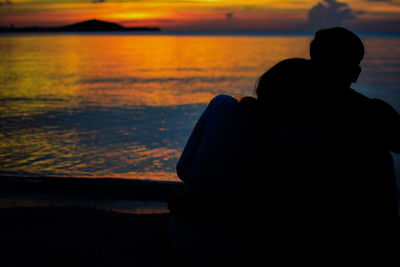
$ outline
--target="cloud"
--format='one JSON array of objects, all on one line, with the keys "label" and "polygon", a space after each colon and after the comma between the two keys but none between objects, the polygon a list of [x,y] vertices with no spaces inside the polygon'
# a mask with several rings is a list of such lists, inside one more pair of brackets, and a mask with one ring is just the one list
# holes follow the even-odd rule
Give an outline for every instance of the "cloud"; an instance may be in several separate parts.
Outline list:
[{"label": "cloud", "polygon": [[400,5],[400,1],[398,0],[364,0],[364,1],[372,3],[375,2],[382,3],[386,3],[388,4],[397,6]]},{"label": "cloud", "polygon": [[320,2],[314,6],[309,10],[308,16],[308,20],[306,24],[306,28],[310,30],[316,30],[324,28],[334,27],[338,26],[342,26],[345,21],[348,20],[354,19],[362,12],[357,12],[352,10],[347,3],[341,2],[334,0],[323,0],[323,2]]},{"label": "cloud", "polygon": [[6,0],[2,1],[4,0],[0,0],[0,6],[5,5],[11,5],[14,3],[10,0]]},{"label": "cloud", "polygon": [[225,14],[227,20],[229,20],[233,19],[234,13],[233,12],[229,12]]},{"label": "cloud", "polygon": [[104,0],[93,0],[92,3],[103,3],[106,1]]}]

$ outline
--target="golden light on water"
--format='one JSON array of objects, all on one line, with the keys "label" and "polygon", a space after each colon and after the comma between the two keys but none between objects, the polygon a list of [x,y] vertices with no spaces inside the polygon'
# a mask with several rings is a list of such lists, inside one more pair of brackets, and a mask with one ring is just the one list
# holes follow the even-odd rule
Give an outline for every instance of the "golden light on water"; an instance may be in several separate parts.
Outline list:
[{"label": "golden light on water", "polygon": [[[0,36],[0,119],[0,173],[14,175],[37,175],[87,177],[106,177],[177,181],[175,165],[196,120],[211,98],[219,94],[229,94],[237,97],[253,94],[258,77],[271,66],[281,60],[290,57],[308,57],[309,37],[232,36],[173,36],[95,35],[26,35]],[[383,98],[395,106],[400,106],[397,90],[400,83],[398,76],[400,52],[397,38],[371,38],[365,41],[367,52],[358,86],[369,96]]]},{"label": "golden light on water", "polygon": [[[56,100],[66,100],[67,105],[76,106],[83,102],[105,105],[170,105],[194,103],[206,103],[217,93],[228,88],[234,95],[251,94],[258,76],[272,64],[291,55],[306,56],[309,38],[260,37],[237,38],[233,37],[187,37],[177,38],[169,36],[45,36],[28,36],[0,37],[1,54],[3,61],[0,66],[2,86],[7,90],[0,90],[0,98],[20,98]],[[57,106],[61,104],[48,101],[49,106]],[[221,88],[210,88],[216,81]]]},{"label": "golden light on water", "polygon": [[81,35],[46,35],[32,36],[0,36],[0,52],[3,60],[0,66],[0,98],[4,104],[0,108],[0,116],[8,121],[1,133],[0,151],[1,163],[0,170],[9,173],[36,174],[49,174],[53,176],[106,177],[163,180],[176,180],[175,165],[196,117],[201,110],[197,107],[195,113],[190,105],[197,104],[204,105],[217,94],[224,93],[238,96],[252,94],[258,76],[274,63],[290,55],[305,56],[308,38],[260,37],[204,37]]}]

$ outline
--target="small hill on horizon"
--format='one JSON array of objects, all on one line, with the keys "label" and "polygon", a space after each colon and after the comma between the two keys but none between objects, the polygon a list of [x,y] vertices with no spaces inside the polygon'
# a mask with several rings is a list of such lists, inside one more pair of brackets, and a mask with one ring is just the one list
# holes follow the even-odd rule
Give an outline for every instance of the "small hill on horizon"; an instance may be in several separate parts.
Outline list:
[{"label": "small hill on horizon", "polygon": [[58,27],[23,27],[19,28],[15,27],[0,27],[0,33],[36,32],[108,32],[139,31],[160,31],[160,28],[154,27],[125,27],[116,23],[108,22],[95,19],[84,21],[69,25]]},{"label": "small hill on horizon", "polygon": [[120,31],[126,29],[126,28],[116,23],[108,22],[95,19],[91,19],[93,20],[89,20],[73,24],[60,27],[61,29],[73,31],[73,30],[86,31],[95,31],[99,30],[112,31]]}]

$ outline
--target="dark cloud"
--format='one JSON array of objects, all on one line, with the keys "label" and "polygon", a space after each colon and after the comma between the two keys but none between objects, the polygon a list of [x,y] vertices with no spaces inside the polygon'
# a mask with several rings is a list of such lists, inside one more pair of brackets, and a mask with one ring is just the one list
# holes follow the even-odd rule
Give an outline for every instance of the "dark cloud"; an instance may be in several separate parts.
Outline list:
[{"label": "dark cloud", "polygon": [[363,32],[382,33],[389,33],[399,34],[400,32],[400,19],[396,18],[392,19],[388,18],[368,19],[364,18],[364,19],[361,18],[351,23],[349,23],[350,28],[355,31]]},{"label": "dark cloud", "polygon": [[104,0],[93,0],[92,3],[103,3],[106,1]]},{"label": "dark cloud", "polygon": [[10,0],[0,0],[0,6],[3,5],[11,5],[14,3]]},{"label": "dark cloud", "polygon": [[373,2],[371,3],[375,2],[386,3],[392,5],[396,5],[396,6],[400,5],[400,1],[398,0],[364,0],[367,2]]},{"label": "dark cloud", "polygon": [[308,14],[308,20],[306,24],[306,28],[310,30],[317,30],[322,28],[326,28],[338,26],[342,26],[345,21],[348,20],[354,19],[362,12],[357,12],[352,10],[347,3],[341,2],[334,0],[323,0],[323,2],[320,2],[311,8]]},{"label": "dark cloud", "polygon": [[229,12],[225,14],[227,20],[233,19],[234,13],[233,12]]}]

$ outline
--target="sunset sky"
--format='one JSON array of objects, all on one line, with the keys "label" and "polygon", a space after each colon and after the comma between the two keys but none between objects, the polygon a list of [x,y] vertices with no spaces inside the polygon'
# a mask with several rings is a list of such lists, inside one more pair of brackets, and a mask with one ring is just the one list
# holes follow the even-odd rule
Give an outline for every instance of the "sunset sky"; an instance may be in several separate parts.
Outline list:
[{"label": "sunset sky", "polygon": [[13,25],[17,27],[26,26],[55,26],[73,23],[94,18],[119,23],[125,26],[155,26],[167,31],[285,31],[313,30],[321,27],[343,25],[347,26],[357,31],[368,32],[400,32],[400,0],[348,0],[341,2],[334,0],[315,0],[310,1],[300,0],[279,1],[275,0],[138,0],[14,0],[0,0],[0,25],[5,26]]}]

